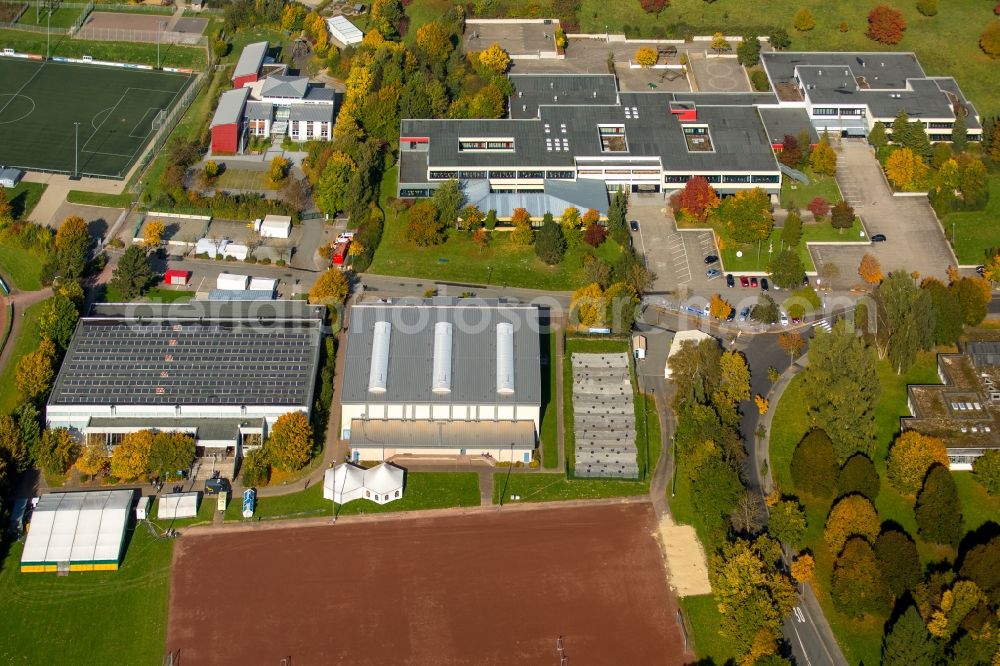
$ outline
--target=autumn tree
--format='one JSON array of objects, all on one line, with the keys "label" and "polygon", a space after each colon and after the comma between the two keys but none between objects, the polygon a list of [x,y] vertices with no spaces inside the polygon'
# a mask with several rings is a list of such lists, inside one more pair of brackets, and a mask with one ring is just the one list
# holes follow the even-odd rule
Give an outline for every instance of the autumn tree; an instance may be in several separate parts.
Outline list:
[{"label": "autumn tree", "polygon": [[731,641],[742,655],[750,653],[756,644],[763,642],[773,652],[781,631],[782,622],[798,602],[795,585],[778,567],[781,551],[778,543],[765,536],[752,541],[741,539],[723,545],[719,552],[711,556],[709,574],[721,618],[720,633]]},{"label": "autumn tree", "polygon": [[823,196],[816,196],[807,204],[807,208],[814,216],[818,220],[827,216],[830,212],[830,204]]},{"label": "autumn tree", "polygon": [[133,301],[142,294],[153,279],[153,274],[146,251],[138,245],[131,245],[126,249],[112,273],[110,285],[115,288],[125,301]]},{"label": "autumn tree", "polygon": [[907,190],[918,188],[923,183],[927,176],[928,170],[927,166],[922,158],[909,148],[904,147],[893,151],[886,161],[885,170],[888,178],[898,189]]},{"label": "autumn tree", "polygon": [[658,57],[656,50],[649,47],[641,47],[635,52],[634,57],[635,62],[644,68],[648,68],[652,67],[657,63]]},{"label": "autumn tree", "polygon": [[813,556],[807,552],[795,558],[790,568],[792,576],[797,582],[805,584],[815,582],[815,562]]},{"label": "autumn tree", "polygon": [[804,494],[823,499],[832,497],[835,491],[838,466],[832,440],[822,429],[814,429],[805,435],[793,452],[790,468],[791,475],[795,488]]},{"label": "autumn tree", "polygon": [[59,350],[66,350],[74,332],[79,316],[77,305],[72,299],[61,293],[57,293],[41,304],[36,324],[40,335],[53,341]]},{"label": "autumn tree", "polygon": [[154,435],[148,459],[148,470],[162,478],[175,478],[180,476],[182,472],[190,467],[195,457],[195,445],[194,440],[190,435],[176,432],[161,432]]},{"label": "autumn tree", "polygon": [[561,226],[555,222],[551,214],[546,214],[542,226],[537,232],[535,240],[535,253],[546,264],[552,266],[561,263],[566,251],[566,240]]},{"label": "autumn tree", "polygon": [[302,468],[310,459],[313,446],[313,431],[305,414],[299,411],[293,411],[280,416],[271,428],[265,445],[273,465],[278,469],[284,471],[294,471]]},{"label": "autumn tree", "polygon": [[[28,466],[28,446],[15,419],[7,414],[0,414],[0,462],[7,469],[20,469]],[[0,474],[0,479],[4,475]]]},{"label": "autumn tree", "polygon": [[153,220],[146,223],[143,230],[143,245],[147,248],[154,248],[159,246],[162,242],[165,229],[165,225],[160,220]]},{"label": "autumn tree", "polygon": [[831,510],[824,531],[824,540],[832,553],[836,555],[841,551],[848,538],[854,536],[862,536],[870,542],[874,542],[880,531],[880,521],[875,507],[866,497],[859,495],[848,495],[837,502]]},{"label": "autumn tree", "polygon": [[837,492],[840,496],[856,493],[861,495],[874,502],[880,490],[880,478],[872,460],[864,454],[859,453],[850,457],[842,466],[839,472],[837,482]]},{"label": "autumn tree", "polygon": [[669,0],[640,0],[640,5],[645,12],[659,15],[666,7],[669,3]]},{"label": "autumn tree", "polygon": [[36,349],[24,355],[18,363],[15,372],[15,387],[23,398],[29,401],[36,401],[47,393],[55,376],[56,346],[49,338],[43,338]]},{"label": "autumn tree", "polygon": [[735,533],[748,536],[752,536],[758,534],[764,526],[767,520],[766,508],[762,500],[756,492],[746,491],[739,496],[733,509],[730,514],[729,521]]},{"label": "autumn tree", "polygon": [[816,24],[815,19],[811,11],[808,8],[804,7],[798,10],[795,15],[793,21],[793,27],[800,32],[805,32],[810,31],[815,28]]},{"label": "autumn tree", "polygon": [[936,543],[957,546],[963,533],[963,523],[962,508],[953,476],[946,466],[937,463],[931,469],[923,483],[923,487],[917,497],[915,512],[919,533],[924,540]]},{"label": "autumn tree", "polygon": [[819,142],[813,150],[810,156],[810,166],[815,173],[830,176],[835,176],[837,167],[837,159],[835,151],[831,147],[828,134],[824,132]]},{"label": "autumn tree", "polygon": [[75,467],[82,473],[92,477],[98,475],[108,467],[110,460],[107,445],[101,441],[95,441],[85,445],[75,463]]},{"label": "autumn tree", "polygon": [[416,44],[431,61],[446,62],[453,49],[452,36],[450,32],[441,21],[432,21],[419,27],[416,34]]},{"label": "autumn tree", "polygon": [[704,222],[707,218],[720,204],[719,195],[703,176],[695,176],[687,181],[684,187],[678,194],[680,209],[683,214],[700,222]]},{"label": "autumn tree", "polygon": [[721,31],[713,34],[710,47],[718,53],[731,50],[731,46]]},{"label": "autumn tree", "polygon": [[887,463],[887,472],[890,483],[902,493],[906,495],[913,495],[920,489],[929,470],[935,464],[948,466],[947,451],[941,439],[925,435],[913,430],[905,430],[896,440],[889,452]]},{"label": "autumn tree", "polygon": [[137,479],[148,471],[150,456],[153,443],[153,432],[149,430],[141,430],[126,434],[122,440],[115,448],[111,458],[111,474],[123,481],[131,481]]},{"label": "autumn tree", "polygon": [[330,214],[345,210],[347,206],[347,188],[357,167],[353,159],[345,153],[335,150],[326,161],[316,185],[314,194],[317,207],[325,213]]},{"label": "autumn tree", "polygon": [[77,279],[83,275],[86,266],[90,243],[90,237],[86,223],[81,217],[73,215],[66,218],[60,226],[55,235],[54,244],[57,264],[62,278]]},{"label": "autumn tree", "polygon": [[266,449],[262,447],[249,451],[244,458],[241,467],[242,484],[246,487],[253,487],[266,485],[270,478],[270,462]]},{"label": "autumn tree", "polygon": [[754,401],[757,407],[759,414],[762,415],[766,414],[769,408],[769,400],[763,396],[758,393],[755,397]]},{"label": "autumn tree", "polygon": [[459,224],[460,228],[467,231],[471,231],[480,228],[483,224],[485,216],[475,205],[469,204],[462,209],[459,216]]},{"label": "autumn tree", "polygon": [[888,530],[879,535],[875,542],[874,548],[884,580],[893,596],[898,598],[907,591],[913,589],[922,579],[922,565],[916,545],[910,536],[904,532],[896,530]]},{"label": "autumn tree", "polygon": [[1000,536],[993,536],[987,541],[974,546],[964,554],[958,573],[964,578],[974,581],[990,597],[992,605],[1000,605],[1000,567],[996,567],[1000,559]]},{"label": "autumn tree", "polygon": [[884,581],[873,550],[869,541],[860,537],[850,537],[836,560],[831,581],[831,595],[837,607],[843,612],[858,616],[868,613],[880,613],[888,610],[891,599],[891,595]]},{"label": "autumn tree", "polygon": [[788,333],[780,333],[778,339],[779,346],[790,355],[790,364],[801,351],[804,346],[805,342],[801,334],[794,332]]},{"label": "autumn tree", "polygon": [[719,361],[719,370],[720,374],[719,389],[712,395],[715,404],[724,403],[734,408],[741,402],[749,400],[750,396],[750,371],[745,358],[740,352],[728,351],[721,354]]},{"label": "autumn tree", "polygon": [[802,160],[802,150],[796,137],[787,133],[784,137],[781,149],[778,153],[777,157],[780,162],[791,168],[796,168]]},{"label": "autumn tree", "polygon": [[46,429],[41,435],[35,451],[35,457],[38,464],[45,472],[51,475],[61,475],[66,473],[79,455],[79,444],[67,428]]},{"label": "autumn tree", "polygon": [[858,274],[864,281],[870,285],[878,285],[884,278],[880,263],[876,257],[869,253],[865,253],[862,258],[858,270]]},{"label": "autumn tree", "polygon": [[769,534],[777,540],[794,548],[800,545],[807,526],[807,519],[804,509],[796,500],[783,500],[771,508],[767,527]]},{"label": "autumn tree", "polygon": [[988,55],[992,58],[996,58],[1000,57],[1000,22],[996,21],[990,21],[980,37],[979,42],[980,48]]},{"label": "autumn tree", "polygon": [[531,220],[530,213],[524,208],[515,208],[512,214],[511,221],[513,228],[511,235],[511,240],[515,245],[526,246],[530,246],[534,241],[534,231],[531,225]]},{"label": "autumn tree", "polygon": [[506,51],[498,44],[494,43],[479,54],[479,64],[498,77],[503,76],[507,71],[510,66],[510,58]]},{"label": "autumn tree", "polygon": [[868,28],[866,35],[874,41],[890,45],[897,44],[902,38],[907,26],[902,13],[896,9],[882,4],[872,9],[868,15]]},{"label": "autumn tree", "polygon": [[973,461],[973,470],[975,477],[990,495],[1000,495],[1000,450],[992,449],[984,452]]},{"label": "autumn tree", "polygon": [[714,294],[711,298],[709,305],[709,315],[717,319],[725,320],[733,310],[733,307],[718,294]]},{"label": "autumn tree", "polygon": [[950,295],[959,305],[962,312],[963,320],[966,325],[975,326],[982,322],[987,313],[987,307],[990,300],[989,291],[989,284],[978,278],[963,277],[950,285],[949,290]]},{"label": "autumn tree", "polygon": [[849,229],[853,226],[856,215],[854,209],[845,201],[840,201],[832,208],[831,215],[831,226],[843,233],[843,229]]},{"label": "autumn tree", "polygon": [[733,196],[726,199],[719,207],[719,216],[725,227],[728,237],[738,243],[749,243],[768,238],[773,228],[773,220],[769,197],[761,188],[754,188],[750,190],[742,190]]},{"label": "autumn tree", "polygon": [[414,204],[407,212],[407,224],[406,233],[408,240],[421,247],[440,244],[444,239],[444,224],[439,221],[437,210],[431,201],[425,200]]},{"label": "autumn tree", "polygon": [[310,303],[321,304],[331,307],[339,307],[346,301],[350,288],[350,282],[346,273],[335,268],[331,268],[320,275],[313,287],[309,290],[308,297]]},{"label": "autumn tree", "polygon": [[599,223],[589,224],[584,230],[583,235],[583,240],[592,247],[596,248],[601,246],[607,238],[607,230]]},{"label": "autumn tree", "polygon": [[574,317],[582,326],[593,326],[602,323],[605,307],[602,288],[597,283],[591,283],[575,291],[572,296],[571,308],[571,321]]}]

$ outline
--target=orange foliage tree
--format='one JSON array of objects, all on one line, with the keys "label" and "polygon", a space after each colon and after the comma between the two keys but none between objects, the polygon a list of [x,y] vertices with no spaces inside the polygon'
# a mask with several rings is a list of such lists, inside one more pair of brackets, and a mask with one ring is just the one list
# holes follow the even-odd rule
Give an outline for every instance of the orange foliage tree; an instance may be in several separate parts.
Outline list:
[{"label": "orange foliage tree", "polygon": [[884,277],[878,259],[870,253],[866,253],[862,258],[858,270],[859,276],[872,286],[880,283]]}]

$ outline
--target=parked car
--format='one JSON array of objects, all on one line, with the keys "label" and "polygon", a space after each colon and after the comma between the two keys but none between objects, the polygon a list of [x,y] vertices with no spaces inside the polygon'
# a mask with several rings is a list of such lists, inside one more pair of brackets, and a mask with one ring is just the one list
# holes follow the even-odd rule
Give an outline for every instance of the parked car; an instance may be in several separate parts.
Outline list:
[{"label": "parked car", "polygon": [[985,267],[984,265],[980,265],[975,268],[976,273],[981,277],[984,277],[985,273]]},{"label": "parked car", "polygon": [[780,314],[780,324],[783,326],[788,326],[789,322],[789,319],[787,314],[783,311]]},{"label": "parked car", "polygon": [[739,314],[739,321],[742,322],[746,321],[749,316],[751,311],[751,307],[743,307]]},{"label": "parked car", "polygon": [[871,240],[874,244],[874,242],[885,242],[887,239],[885,234],[878,233],[871,236]]},{"label": "parked car", "polygon": [[803,276],[802,285],[805,286],[809,286],[810,284],[809,276],[805,274]]},{"label": "parked car", "polygon": [[635,232],[639,231],[639,224],[637,220],[631,220],[629,223],[632,231]]},{"label": "parked car", "polygon": [[760,283],[760,287],[762,291],[769,291],[769,283],[767,278],[761,278]]},{"label": "parked car", "polygon": [[709,279],[713,279],[721,275],[721,271],[715,268],[707,269],[706,275]]},{"label": "parked car", "polygon": [[750,281],[747,276],[741,276],[740,279],[741,287],[746,288],[750,286]]},{"label": "parked car", "polygon": [[217,494],[223,492],[231,492],[231,486],[227,478],[217,477],[206,480],[204,488],[204,493],[207,495]]},{"label": "parked car", "polygon": [[735,308],[731,308],[729,313],[726,318],[726,322],[731,322],[735,320],[736,312]]},{"label": "parked car", "polygon": [[731,274],[727,274],[726,277],[726,283],[728,288],[733,288],[735,285],[735,280],[733,275]]},{"label": "parked car", "polygon": [[706,265],[718,262],[719,258],[717,255],[709,255],[704,258],[704,262]]},{"label": "parked car", "polygon": [[797,324],[801,323],[801,318],[797,317],[792,317],[791,320],[792,324]]},{"label": "parked car", "polygon": [[758,287],[758,281],[757,277],[751,277],[750,280],[750,285],[753,289]]}]

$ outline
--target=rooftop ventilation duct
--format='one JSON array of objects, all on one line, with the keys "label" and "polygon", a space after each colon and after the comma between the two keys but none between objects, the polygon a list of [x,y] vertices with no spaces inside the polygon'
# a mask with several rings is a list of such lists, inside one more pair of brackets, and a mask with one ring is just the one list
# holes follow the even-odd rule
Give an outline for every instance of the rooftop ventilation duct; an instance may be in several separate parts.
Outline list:
[{"label": "rooftop ventilation duct", "polygon": [[515,391],[514,376],[514,354],[513,325],[509,323],[498,323],[496,332],[497,393],[501,395],[513,395]]},{"label": "rooftop ventilation duct", "polygon": [[447,321],[435,323],[432,378],[432,392],[436,394],[447,394],[451,392],[452,374],[452,353],[453,325]]},{"label": "rooftop ventilation duct", "polygon": [[382,394],[386,392],[391,330],[391,323],[384,321],[380,321],[375,323],[372,344],[372,354],[368,389],[369,393]]}]

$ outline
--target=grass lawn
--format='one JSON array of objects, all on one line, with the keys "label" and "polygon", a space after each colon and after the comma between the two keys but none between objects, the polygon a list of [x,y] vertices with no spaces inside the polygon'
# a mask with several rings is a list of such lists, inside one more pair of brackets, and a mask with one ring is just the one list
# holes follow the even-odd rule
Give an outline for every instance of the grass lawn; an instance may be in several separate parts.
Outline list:
[{"label": "grass lawn", "polygon": [[[462,506],[476,506],[480,504],[478,477],[477,473],[453,473],[407,472],[403,497],[386,505],[379,505],[367,500],[359,500],[345,504],[338,509],[338,515],[347,515],[373,513],[385,513]],[[331,502],[322,498],[322,484],[315,484],[306,490],[285,496],[259,498],[254,518],[269,519],[324,515],[332,514]],[[241,520],[242,503],[239,497],[228,504],[225,516],[227,520]]]},{"label": "grass lawn", "polygon": [[494,473],[493,503],[498,505],[502,492],[505,503],[511,503],[510,495],[520,495],[520,502],[537,502],[582,499],[594,499],[642,495],[648,491],[648,485],[640,481],[609,479],[567,479],[564,474],[552,473],[509,473],[503,471]]},{"label": "grass lawn", "polygon": [[[928,75],[953,76],[984,117],[997,113],[1000,108],[1000,87],[996,86],[995,63],[979,49],[978,40],[983,27],[994,18],[992,11],[995,2],[964,2],[942,3],[941,11],[933,17],[925,17],[918,12],[914,2],[891,3],[904,14],[908,27],[901,42],[891,47],[881,45],[865,37],[866,15],[875,3],[870,0],[844,0],[835,3],[824,0],[776,0],[766,3],[766,12],[761,12],[760,3],[727,0],[710,4],[701,0],[674,0],[658,17],[644,13],[638,0],[611,2],[604,0],[583,0],[578,15],[583,33],[620,32],[624,24],[648,37],[658,30],[675,37],[683,37],[683,32],[688,31],[695,35],[710,35],[719,29],[728,35],[740,34],[744,28],[777,26],[785,28],[791,36],[791,50],[800,51],[884,50],[914,51]],[[816,28],[806,33],[800,33],[792,28],[793,15],[800,8],[809,8],[815,17]],[[843,20],[850,29],[845,33],[839,32],[838,27]]]},{"label": "grass lawn", "polygon": [[721,616],[713,595],[709,594],[679,598],[680,606],[684,614],[690,639],[693,641],[696,654],[700,660],[707,660],[713,664],[723,664],[734,663],[739,653],[720,633]]},{"label": "grass lawn", "polygon": [[268,173],[265,171],[252,171],[243,169],[231,168],[227,168],[219,175],[216,187],[222,189],[232,189],[261,191],[273,189],[268,183]]},{"label": "grass lawn", "polygon": [[39,201],[47,187],[47,184],[22,181],[17,186],[11,189],[5,189],[4,193],[11,206],[11,214],[14,219],[24,219],[29,216]]},{"label": "grass lawn", "polygon": [[20,248],[8,245],[0,245],[0,272],[8,282],[8,287],[12,281],[14,287],[24,291],[35,291],[41,288],[40,278],[42,262],[36,255]]},{"label": "grass lawn", "polygon": [[135,198],[133,194],[126,192],[118,195],[90,192],[75,190],[70,190],[67,195],[67,202],[71,203],[112,208],[126,208],[130,207]]},{"label": "grass lawn", "polygon": [[[193,291],[181,289],[174,289],[163,287],[152,287],[146,291],[140,300],[151,302],[166,302],[166,303],[191,300],[195,295]],[[111,285],[109,284],[104,286],[102,297],[103,302],[112,303],[120,303],[124,300],[121,294]]]},{"label": "grass lawn", "polygon": [[68,28],[73,26],[83,11],[82,7],[73,8],[60,6],[51,13],[51,18],[47,17],[45,10],[38,12],[36,20],[36,9],[29,6],[28,10],[23,13],[17,23],[19,25],[23,25],[58,28]]},{"label": "grass lawn", "polygon": [[[40,341],[36,321],[41,311],[43,301],[23,310],[23,319],[20,335],[14,340],[8,340],[8,344],[14,344],[12,354],[7,365],[0,374],[0,414],[8,414],[20,403],[20,395],[14,384],[15,371],[17,364],[24,355],[34,350]],[[22,316],[19,312],[15,311],[14,316],[18,317]]]},{"label": "grass lawn", "polygon": [[[721,259],[725,272],[768,271],[771,258],[776,257],[784,246],[781,236],[781,228],[774,228],[768,240],[760,244],[760,257],[758,262],[758,245],[736,244],[724,247],[721,251]],[[810,272],[815,271],[815,266],[806,244],[812,242],[845,242],[862,240],[860,236],[862,226],[856,217],[854,225],[851,229],[838,230],[833,228],[829,222],[803,224],[803,236],[797,248],[800,257],[806,270]],[[736,251],[742,251],[743,257],[736,257]]]},{"label": "grass lawn", "polygon": [[189,518],[161,519],[158,516],[159,503],[154,499],[152,506],[151,520],[161,529],[186,527],[198,524],[208,524],[212,522],[214,514],[217,509],[217,495],[202,495],[198,509],[197,516]]},{"label": "grass lawn", "polygon": [[0,662],[11,664],[159,664],[162,660],[166,634],[172,541],[153,539],[143,525],[132,533],[120,571],[75,573],[67,577],[58,577],[54,574],[20,574],[19,567],[22,543],[13,543],[0,572],[0,595],[4,600],[4,611],[0,624],[0,630],[6,638],[0,644]]},{"label": "grass lawn", "polygon": [[990,197],[986,208],[981,211],[951,213],[944,217],[943,224],[946,235],[950,238],[954,232],[953,246],[960,264],[969,265],[979,265],[984,263],[986,251],[1000,246],[1000,174],[994,173],[989,176],[989,187]]},{"label": "grass lawn", "polygon": [[[65,35],[52,35],[51,56],[78,57],[89,54],[96,60],[156,65],[157,44],[77,40]],[[207,65],[205,48],[163,44],[160,51],[160,66],[187,68],[203,70]],[[42,55],[46,54],[46,35],[42,33],[21,32],[16,30],[2,29],[0,33],[0,48],[14,48],[17,52]]]},{"label": "grass lawn", "polygon": [[[498,285],[546,290],[566,291],[573,290],[584,284],[582,270],[584,255],[582,250],[568,252],[559,266],[546,266],[535,254],[534,247],[521,247],[510,242],[510,232],[500,231],[492,233],[492,242],[483,252],[465,231],[449,230],[447,240],[438,246],[418,247],[406,238],[406,217],[396,213],[384,205],[386,198],[395,194],[397,172],[395,168],[383,176],[380,199],[386,216],[384,233],[368,273],[426,278],[428,282],[436,280]],[[611,264],[616,262],[621,253],[620,247],[612,241],[607,241],[595,251],[596,255]]]},{"label": "grass lawn", "polygon": [[786,176],[782,176],[782,185],[780,195],[780,207],[787,209],[794,206],[804,211],[808,203],[818,196],[825,198],[832,206],[843,199],[838,185],[834,177],[814,174],[808,167],[804,172],[809,178],[810,182],[806,184],[796,181]]},{"label": "grass lawn", "polygon": [[[885,459],[890,445],[899,429],[899,417],[908,413],[906,402],[906,384],[911,383],[938,383],[934,353],[923,353],[907,374],[899,377],[884,360],[876,365],[883,392],[876,408],[877,437],[874,461],[883,481],[879,495],[875,503],[881,519],[896,521],[916,538],[916,527],[913,511],[913,498],[904,497],[887,483]],[[850,663],[879,663],[884,618],[867,616],[863,621],[844,616],[834,608],[829,595],[828,583],[833,567],[833,557],[822,541],[823,529],[830,502],[803,498],[806,506],[808,525],[804,541],[816,557],[817,577],[820,582],[816,587],[817,596]],[[794,493],[789,468],[794,447],[809,428],[802,391],[807,376],[801,374],[789,385],[775,409],[771,439],[770,465],[778,486],[786,493]],[[1000,500],[989,498],[969,473],[956,473],[955,478],[966,509],[965,529],[971,529],[996,516],[1000,510]],[[921,557],[925,564],[955,555],[945,549],[916,539]]]},{"label": "grass lawn", "polygon": [[562,335],[562,330],[555,331],[551,330],[547,333],[542,334],[542,346],[548,348],[548,372],[543,374],[542,401],[542,414],[539,432],[543,468],[558,468],[558,439],[557,416],[558,405],[556,399],[557,374],[561,367],[561,360],[556,355],[556,345],[557,335]]}]

